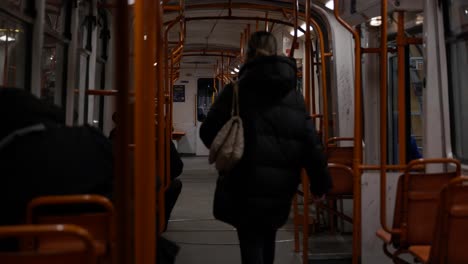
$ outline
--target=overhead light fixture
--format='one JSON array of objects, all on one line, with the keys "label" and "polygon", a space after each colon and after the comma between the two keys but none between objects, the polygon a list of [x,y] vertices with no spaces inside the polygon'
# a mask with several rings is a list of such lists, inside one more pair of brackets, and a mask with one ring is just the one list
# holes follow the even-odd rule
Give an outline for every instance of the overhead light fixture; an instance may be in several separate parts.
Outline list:
[{"label": "overhead light fixture", "polygon": [[234,68],[234,70],[236,73],[240,71],[239,68]]},{"label": "overhead light fixture", "polygon": [[464,11],[465,15],[468,15],[468,9],[465,9]]},{"label": "overhead light fixture", "polygon": [[382,22],[381,16],[379,16],[371,18],[369,24],[372,26],[376,27],[381,26]]},{"label": "overhead light fixture", "polygon": [[16,39],[10,36],[9,35],[8,40],[6,35],[5,35],[1,36],[0,37],[0,41],[9,42],[14,42]]},{"label": "overhead light fixture", "polygon": [[237,73],[233,71],[231,71],[231,75],[232,73],[233,75]]},{"label": "overhead light fixture", "polygon": [[325,5],[328,9],[333,10],[334,10],[334,0],[329,0]]},{"label": "overhead light fixture", "polygon": [[423,24],[424,20],[424,17],[421,15],[417,15],[415,20],[415,24],[418,25]]},{"label": "overhead light fixture", "polygon": [[135,2],[135,0],[128,0],[128,5],[133,5]]},{"label": "overhead light fixture", "polygon": [[[298,30],[297,33],[297,37],[301,37],[305,34],[303,32]],[[302,28],[305,32],[306,28],[306,23],[305,23],[301,25],[301,30]],[[291,35],[294,36],[295,30],[296,29],[292,29],[290,32]],[[311,25],[310,27],[310,31],[313,31],[313,27]]]}]

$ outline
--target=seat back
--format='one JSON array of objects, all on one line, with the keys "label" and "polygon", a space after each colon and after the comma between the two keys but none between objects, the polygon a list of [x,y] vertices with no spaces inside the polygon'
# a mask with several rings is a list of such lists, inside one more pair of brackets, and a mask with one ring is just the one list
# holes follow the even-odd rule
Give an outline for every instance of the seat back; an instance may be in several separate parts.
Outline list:
[{"label": "seat back", "polygon": [[[407,247],[411,245],[430,245],[432,242],[432,238],[440,192],[444,186],[454,178],[460,175],[460,164],[457,160],[451,159],[419,159],[409,163],[404,173],[399,180],[397,191],[397,195],[394,218],[394,229],[399,229],[402,231],[400,236],[396,236],[392,237],[393,243],[399,247]],[[422,164],[424,166],[431,163],[444,164],[455,164],[455,171],[447,172],[428,173],[424,170],[420,170]]]},{"label": "seat back", "polygon": [[337,137],[331,138],[327,141],[327,153],[326,151],[328,163],[342,164],[351,168],[353,167],[354,147],[352,146],[339,146],[339,142],[352,142],[355,140],[352,138],[342,138]]},{"label": "seat back", "polygon": [[333,184],[333,188],[330,190],[329,195],[352,195],[353,191],[354,174],[351,168],[347,166],[342,164],[332,163],[328,163],[328,168]]},{"label": "seat back", "polygon": [[[109,255],[111,249],[114,243],[114,209],[112,204],[107,198],[97,195],[65,195],[63,196],[46,196],[33,199],[28,205],[27,220],[28,224],[73,224],[85,228],[93,237],[98,256]],[[42,248],[50,249],[55,248],[74,247],[74,243],[66,243],[68,239],[55,236],[51,238],[43,239],[39,243]]]},{"label": "seat back", "polygon": [[457,264],[468,263],[468,177],[458,177],[450,182],[442,191],[440,197],[440,201],[438,209],[437,222],[435,228],[433,240],[434,242],[431,248],[430,263],[445,264]]},{"label": "seat back", "polygon": [[17,264],[96,264],[96,254],[92,236],[83,228],[73,225],[23,225],[19,226],[4,226],[0,227],[0,238],[8,238],[38,240],[50,238],[56,238],[61,237],[73,242],[76,246],[72,249],[55,249],[51,250],[34,248],[24,251],[0,252],[0,263]]}]

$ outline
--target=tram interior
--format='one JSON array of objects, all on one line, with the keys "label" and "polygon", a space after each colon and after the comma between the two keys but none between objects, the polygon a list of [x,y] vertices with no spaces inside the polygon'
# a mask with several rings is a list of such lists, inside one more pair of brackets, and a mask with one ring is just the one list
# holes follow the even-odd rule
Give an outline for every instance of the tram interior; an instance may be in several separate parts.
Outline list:
[{"label": "tram interior", "polygon": [[[114,149],[115,200],[86,194],[69,197],[47,197],[36,202],[35,206],[94,203],[106,210],[86,212],[78,216],[32,214],[34,203],[28,205],[28,226],[0,227],[0,237],[32,236],[36,239],[26,247],[29,253],[4,254],[0,244],[0,259],[12,263],[26,263],[32,255],[78,249],[87,263],[166,263],[156,257],[165,253],[176,255],[172,263],[241,263],[238,239],[234,227],[214,219],[212,212],[213,197],[218,173],[208,162],[209,150],[200,139],[199,131],[211,106],[227,84],[237,81],[244,61],[249,36],[256,31],[269,31],[276,37],[279,55],[292,56],[297,64],[297,89],[305,95],[308,111],[315,122],[336,186],[323,202],[314,203],[307,187],[307,177],[303,177],[292,206],[289,221],[279,230],[276,240],[275,263],[357,264],[362,263],[468,263],[468,255],[461,251],[468,243],[461,235],[467,232],[468,201],[466,185],[468,146],[464,133],[463,80],[467,76],[459,73],[466,64],[466,31],[468,8],[466,1],[390,0],[301,0],[264,1],[152,0],[8,0],[0,2],[0,86],[27,90],[44,102],[61,107],[64,112],[67,126],[91,125],[106,137],[117,127],[121,134],[111,141]],[[163,223],[165,192],[170,184],[170,141],[182,158],[184,169],[180,178],[183,186],[167,226]],[[160,236],[172,242],[171,252],[161,252]],[[84,248],[68,242],[66,235],[81,238]],[[38,238],[55,232],[59,239],[42,240]],[[22,262],[16,262],[15,256],[23,257]]]}]

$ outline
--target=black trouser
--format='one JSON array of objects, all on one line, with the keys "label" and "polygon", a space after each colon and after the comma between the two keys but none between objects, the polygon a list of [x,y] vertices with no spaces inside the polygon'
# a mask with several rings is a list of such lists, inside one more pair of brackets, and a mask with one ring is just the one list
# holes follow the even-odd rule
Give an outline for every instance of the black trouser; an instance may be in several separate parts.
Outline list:
[{"label": "black trouser", "polygon": [[165,194],[165,206],[166,212],[165,210],[166,224],[166,230],[167,228],[168,222],[173,209],[182,189],[182,182],[178,179],[173,179],[167,190]]},{"label": "black trouser", "polygon": [[276,234],[277,230],[272,228],[257,229],[253,228],[248,228],[238,227],[237,230],[239,239],[240,247],[241,252],[242,264],[274,264]]}]

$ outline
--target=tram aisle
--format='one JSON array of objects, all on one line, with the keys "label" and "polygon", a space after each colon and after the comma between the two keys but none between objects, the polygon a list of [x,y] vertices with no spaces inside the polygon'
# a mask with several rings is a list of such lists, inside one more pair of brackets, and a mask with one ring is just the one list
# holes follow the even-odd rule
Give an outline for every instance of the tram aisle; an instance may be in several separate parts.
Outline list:
[{"label": "tram aisle", "polygon": [[[178,264],[240,264],[240,254],[236,231],[230,226],[214,219],[212,215],[212,204],[217,174],[216,170],[208,164],[207,157],[191,157],[189,158],[183,158],[184,164],[184,171],[180,178],[183,183],[183,189],[172,214],[167,231],[165,236],[179,245],[180,249],[176,262]],[[291,221],[278,232],[277,239],[275,263],[288,264],[292,264],[301,263],[300,255],[294,253],[293,248],[293,226]]]}]

